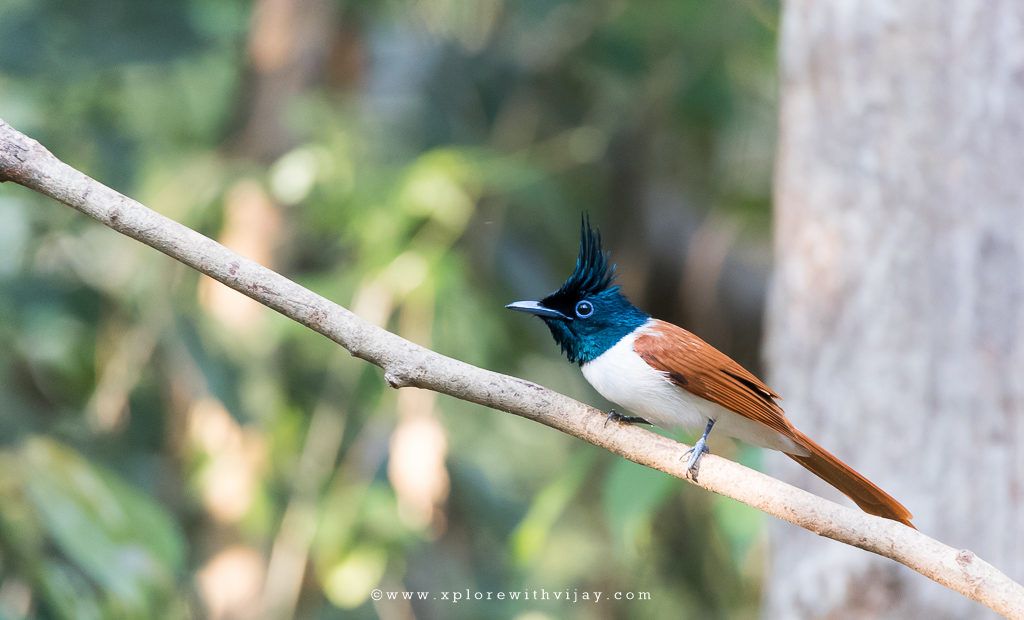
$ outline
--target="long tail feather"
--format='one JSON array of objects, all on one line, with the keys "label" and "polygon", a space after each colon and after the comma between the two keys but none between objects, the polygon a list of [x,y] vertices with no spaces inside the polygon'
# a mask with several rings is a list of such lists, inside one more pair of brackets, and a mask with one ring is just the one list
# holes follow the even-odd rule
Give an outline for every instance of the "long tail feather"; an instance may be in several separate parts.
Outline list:
[{"label": "long tail feather", "polygon": [[877,486],[800,432],[794,429],[796,441],[810,452],[809,456],[786,455],[846,495],[863,510],[868,513],[900,522],[910,527],[914,527],[910,520],[913,516],[905,507]]}]

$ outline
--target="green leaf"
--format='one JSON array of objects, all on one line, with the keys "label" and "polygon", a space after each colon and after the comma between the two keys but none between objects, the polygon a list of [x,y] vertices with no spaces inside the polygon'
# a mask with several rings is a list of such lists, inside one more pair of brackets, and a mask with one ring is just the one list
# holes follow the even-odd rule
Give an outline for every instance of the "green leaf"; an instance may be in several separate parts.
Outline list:
[{"label": "green leaf", "polygon": [[537,496],[526,515],[515,530],[511,538],[515,557],[522,565],[531,562],[543,548],[552,528],[582,485],[597,452],[593,450],[577,450],[562,473],[546,486]]},{"label": "green leaf", "polygon": [[[183,568],[184,544],[181,535],[168,515],[148,498],[110,473],[97,468],[67,446],[46,438],[36,437],[27,440],[21,453],[25,468],[24,485],[30,502],[49,537],[60,551],[101,589],[112,606],[127,613],[153,612],[159,609],[160,601],[173,593],[177,575]],[[53,571],[46,571],[50,578],[61,581]]]},{"label": "green leaf", "polygon": [[605,516],[616,539],[628,547],[649,523],[652,515],[666,499],[674,483],[674,479],[670,476],[624,459],[617,459],[612,465],[605,482],[603,500]]}]

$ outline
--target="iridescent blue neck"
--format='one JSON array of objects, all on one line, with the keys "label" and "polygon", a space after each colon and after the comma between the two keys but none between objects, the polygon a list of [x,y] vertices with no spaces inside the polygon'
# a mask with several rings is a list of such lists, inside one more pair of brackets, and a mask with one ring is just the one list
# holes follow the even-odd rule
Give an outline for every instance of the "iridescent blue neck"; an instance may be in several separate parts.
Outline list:
[{"label": "iridescent blue neck", "polygon": [[590,318],[567,321],[556,319],[544,319],[553,336],[570,362],[582,365],[598,357],[617,343],[623,338],[647,322],[649,315],[632,305],[616,286],[586,298],[594,305],[594,312]]}]

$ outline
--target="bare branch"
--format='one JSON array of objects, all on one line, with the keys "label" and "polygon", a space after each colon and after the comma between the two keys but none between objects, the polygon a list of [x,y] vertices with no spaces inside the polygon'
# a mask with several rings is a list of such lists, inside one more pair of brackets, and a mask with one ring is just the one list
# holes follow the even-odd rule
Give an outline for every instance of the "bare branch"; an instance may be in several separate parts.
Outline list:
[{"label": "bare branch", "polygon": [[39,144],[0,120],[0,180],[18,183],[72,207],[115,230],[148,245],[335,341],[354,355],[382,368],[386,382],[394,388],[420,387],[534,420],[627,458],[744,503],[817,534],[888,557],[1010,618],[1024,618],[1024,588],[968,550],[954,549],[901,524],[844,507],[727,460],[709,454],[702,460],[699,482],[687,478],[682,444],[635,426],[607,423],[604,413],[531,382],[482,369],[439,354],[368,323],[342,307],[190,229],[101,184],[57,159]]}]

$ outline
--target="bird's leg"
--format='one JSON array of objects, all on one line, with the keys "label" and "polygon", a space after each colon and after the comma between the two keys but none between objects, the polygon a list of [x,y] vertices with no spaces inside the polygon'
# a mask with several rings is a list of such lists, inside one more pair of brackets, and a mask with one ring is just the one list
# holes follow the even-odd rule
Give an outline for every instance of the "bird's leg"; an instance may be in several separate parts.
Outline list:
[{"label": "bird's leg", "polygon": [[708,453],[709,449],[705,443],[716,421],[710,418],[703,434],[693,447],[686,451],[683,456],[690,455],[687,465],[687,468],[690,473],[692,478],[696,480],[699,462],[704,453]]},{"label": "bird's leg", "polygon": [[645,424],[650,425],[651,423],[642,417],[636,416],[629,416],[620,414],[613,408],[608,413],[605,424],[609,421],[613,420],[617,422],[629,424]]}]

